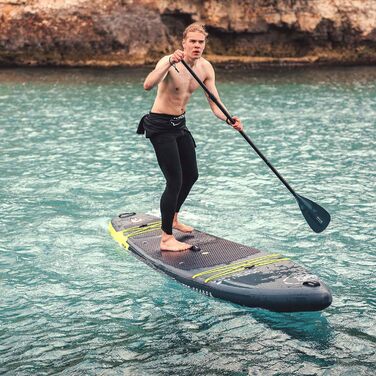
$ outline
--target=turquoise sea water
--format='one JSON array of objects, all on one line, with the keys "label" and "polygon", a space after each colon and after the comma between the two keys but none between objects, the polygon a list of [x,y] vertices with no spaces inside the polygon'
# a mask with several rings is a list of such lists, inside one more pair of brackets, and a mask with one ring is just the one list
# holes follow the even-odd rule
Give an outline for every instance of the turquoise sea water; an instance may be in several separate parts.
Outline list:
[{"label": "turquoise sea water", "polygon": [[265,250],[283,253],[322,278],[332,289],[334,304],[323,312],[283,314],[237,306],[200,295],[154,271],[118,246],[107,233],[107,224],[112,217],[125,210],[158,214],[159,197],[164,184],[149,142],[134,133],[139,119],[150,108],[155,92],[143,92],[142,82],[148,70],[95,70],[9,69],[0,71],[0,356],[0,374],[11,375],[364,375],[374,375],[376,357],[375,244],[375,179],[376,67],[353,68],[256,71],[217,71],[218,88],[228,109],[243,120],[246,132],[297,192],[319,203],[332,214],[332,222],[324,234],[314,234],[306,224],[294,199],[238,134],[213,116],[202,93],[194,94],[188,109],[188,125],[196,140],[200,176],[182,212],[185,221],[207,232]]}]

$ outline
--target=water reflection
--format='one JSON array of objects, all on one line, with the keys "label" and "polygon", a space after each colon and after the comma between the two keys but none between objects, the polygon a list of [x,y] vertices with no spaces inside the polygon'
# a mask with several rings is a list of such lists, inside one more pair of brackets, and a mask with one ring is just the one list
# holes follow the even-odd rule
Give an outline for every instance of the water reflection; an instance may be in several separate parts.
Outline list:
[{"label": "water reflection", "polygon": [[[299,85],[303,84],[314,85],[319,89],[320,85],[327,84],[338,86],[354,85],[353,89],[369,83],[376,82],[376,66],[348,67],[336,67],[324,66],[291,68],[267,68],[249,69],[240,66],[233,69],[226,69],[222,67],[216,67],[216,79],[218,83],[224,82],[229,85],[244,85],[261,83],[268,86],[288,84]],[[28,68],[6,68],[0,69],[0,83],[69,84],[81,85],[85,84],[122,85],[128,83],[140,83],[140,91],[144,93],[141,84],[148,73],[152,70],[153,66],[138,68],[58,68],[46,68],[42,67]]]}]

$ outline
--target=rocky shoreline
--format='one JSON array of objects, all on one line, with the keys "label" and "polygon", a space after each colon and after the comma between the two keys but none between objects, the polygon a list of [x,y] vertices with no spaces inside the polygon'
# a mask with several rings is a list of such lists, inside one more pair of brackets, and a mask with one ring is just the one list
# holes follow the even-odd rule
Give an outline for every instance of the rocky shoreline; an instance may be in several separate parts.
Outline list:
[{"label": "rocky shoreline", "polygon": [[376,2],[371,0],[246,0],[241,2],[233,0],[192,1],[116,0],[0,0],[0,66],[132,67],[155,63],[163,54],[167,54],[180,47],[180,36],[186,25],[197,20],[204,21],[210,34],[206,52],[208,59],[217,65],[276,66],[285,66],[329,64],[351,65],[376,63]]}]

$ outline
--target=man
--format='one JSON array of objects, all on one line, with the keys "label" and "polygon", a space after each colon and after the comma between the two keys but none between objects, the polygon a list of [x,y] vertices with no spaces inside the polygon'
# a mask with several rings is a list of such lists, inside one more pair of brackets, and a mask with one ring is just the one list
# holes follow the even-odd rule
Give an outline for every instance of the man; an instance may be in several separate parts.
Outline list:
[{"label": "man", "polygon": [[[181,207],[198,176],[194,141],[185,124],[185,110],[190,97],[199,85],[180,62],[184,59],[212,93],[220,100],[215,84],[215,74],[212,65],[201,56],[205,48],[207,34],[203,26],[197,22],[188,26],[183,33],[183,50],[176,50],[172,55],[164,56],[157,64],[155,68],[147,77],[144,82],[144,89],[149,90],[158,85],[157,94],[150,113],[144,116],[139,124],[138,133],[146,133],[146,137],[150,139],[155,151],[159,165],[166,179],[166,187],[162,195],[160,203],[162,222],[162,235],[160,245],[160,249],[164,251],[181,251],[191,248],[190,244],[179,242],[172,233],[173,228],[187,233],[192,232],[193,228],[180,222],[177,217]],[[220,119],[226,122],[226,117],[213,102],[208,99],[212,112]],[[238,131],[244,128],[238,117],[233,117],[234,124],[230,124]]]}]

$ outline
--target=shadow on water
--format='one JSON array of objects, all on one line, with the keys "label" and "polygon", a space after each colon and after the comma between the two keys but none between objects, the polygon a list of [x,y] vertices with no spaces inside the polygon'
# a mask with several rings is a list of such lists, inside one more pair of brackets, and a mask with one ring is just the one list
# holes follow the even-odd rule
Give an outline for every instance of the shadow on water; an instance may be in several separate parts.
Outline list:
[{"label": "shadow on water", "polygon": [[322,347],[329,347],[333,336],[332,328],[330,323],[322,312],[306,312],[284,313],[275,312],[257,309],[248,312],[256,321],[269,327],[270,329],[282,332],[292,338],[303,341],[313,342],[318,344]]}]

